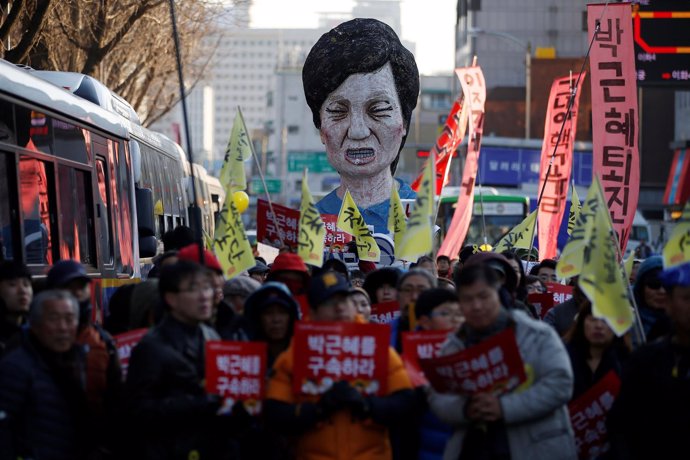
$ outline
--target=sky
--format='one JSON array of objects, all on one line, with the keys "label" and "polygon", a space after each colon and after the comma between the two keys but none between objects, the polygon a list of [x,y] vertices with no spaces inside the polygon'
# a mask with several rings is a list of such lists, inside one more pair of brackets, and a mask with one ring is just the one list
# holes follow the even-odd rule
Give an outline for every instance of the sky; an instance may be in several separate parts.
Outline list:
[{"label": "sky", "polygon": [[[416,43],[416,61],[421,74],[451,73],[454,66],[454,36],[456,0],[401,0],[401,18],[402,38]],[[350,12],[355,1],[348,0],[253,0],[253,5],[250,11],[251,17],[251,27],[260,28],[313,28],[318,26],[318,12]]]}]

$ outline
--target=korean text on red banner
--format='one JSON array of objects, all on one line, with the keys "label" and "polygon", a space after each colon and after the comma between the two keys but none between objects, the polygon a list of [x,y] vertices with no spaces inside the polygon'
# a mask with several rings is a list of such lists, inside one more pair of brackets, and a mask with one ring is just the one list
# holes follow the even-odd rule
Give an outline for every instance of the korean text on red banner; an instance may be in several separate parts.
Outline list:
[{"label": "korean text on red banner", "polygon": [[274,220],[267,201],[259,199],[257,202],[257,241],[271,246],[281,248],[281,234],[284,245],[291,247],[297,247],[298,231],[298,226],[300,214],[297,210],[273,203],[273,209],[276,215]]},{"label": "korean text on red banner", "polygon": [[[637,207],[640,182],[638,127],[639,122],[631,8],[631,2],[610,4],[591,4],[587,6],[587,14],[589,39],[595,34],[590,56],[591,81],[593,158],[593,174],[599,177],[614,226],[624,254]],[[597,32],[597,24],[601,25]]]},{"label": "korean text on red banner", "polygon": [[[570,179],[573,159],[573,150],[577,126],[577,118],[581,88],[586,75],[580,73],[555,79],[552,85],[547,108],[541,157],[539,190],[543,192],[539,206],[538,219],[539,257],[542,260],[557,257],[557,238],[563,217]],[[577,87],[572,90],[577,81]],[[574,95],[573,101],[569,100]]]},{"label": "korean text on red banner", "polygon": [[513,328],[509,328],[471,347],[454,354],[430,359],[420,359],[420,363],[426,377],[436,390],[443,393],[458,393],[468,395],[484,392],[490,392],[496,394],[503,394],[513,390],[526,380],[523,362],[517,346]]},{"label": "korean text on red banner", "polygon": [[293,354],[301,358],[294,361],[293,391],[297,394],[321,394],[330,388],[337,381],[344,380],[349,382],[364,394],[384,395],[386,391],[388,370],[390,327],[375,324],[316,322],[300,322],[296,322],[293,340]]},{"label": "korean text on red banner", "polygon": [[569,299],[573,297],[573,286],[565,285],[558,283],[547,282],[543,284],[546,284],[547,292],[553,294],[554,304],[562,303]]},{"label": "korean text on red banner", "polygon": [[341,249],[345,247],[346,244],[352,241],[352,235],[342,231],[337,228],[337,220],[338,216],[333,214],[321,214],[321,218],[326,228],[325,245],[330,248],[337,247]]},{"label": "korean text on red banner", "polygon": [[255,414],[260,412],[265,389],[266,362],[267,350],[266,343],[258,342],[210,341],[206,343],[205,363],[206,367],[206,391],[210,394],[217,394],[226,399],[226,406],[238,401],[242,401],[250,414]]},{"label": "korean text on red banner", "polygon": [[451,258],[456,258],[464,242],[469,227],[473,209],[474,195],[474,187],[478,169],[480,148],[483,131],[484,117],[484,107],[486,99],[486,88],[483,74],[480,67],[474,66],[456,69],[456,73],[461,83],[462,91],[465,96],[464,102],[469,112],[469,128],[467,152],[458,202],[448,231],[438,251],[438,255],[445,255]]},{"label": "korean text on red banner", "polygon": [[579,458],[584,459],[598,458],[608,450],[609,446],[606,425],[606,418],[615,399],[619,393],[620,381],[615,371],[611,371],[577,399],[569,404],[571,423],[575,432],[576,445]]},{"label": "korean text on red banner", "polygon": [[371,311],[370,322],[380,324],[386,324],[390,323],[400,316],[401,312],[399,304],[397,301],[388,301],[374,304],[371,307]]},{"label": "korean text on red banner", "polygon": [[133,349],[147,332],[148,328],[143,328],[139,329],[133,330],[121,334],[115,335],[113,338],[115,341],[119,359],[121,364],[123,380],[126,379],[129,360]]},{"label": "korean text on red banner", "polygon": [[418,386],[425,385],[430,382],[425,378],[419,362],[420,359],[428,359],[437,357],[442,344],[446,341],[449,331],[439,331],[426,330],[426,331],[402,332],[402,344],[403,352],[401,357],[413,385]]}]

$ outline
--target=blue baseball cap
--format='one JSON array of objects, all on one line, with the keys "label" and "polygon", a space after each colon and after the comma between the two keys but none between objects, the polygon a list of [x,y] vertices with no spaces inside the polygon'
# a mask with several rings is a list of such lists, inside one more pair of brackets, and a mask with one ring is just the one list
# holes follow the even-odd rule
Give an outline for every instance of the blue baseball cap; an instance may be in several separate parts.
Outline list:
[{"label": "blue baseball cap", "polygon": [[90,281],[84,266],[78,262],[73,260],[62,260],[55,263],[51,269],[48,272],[46,281],[49,288],[60,288],[75,280],[80,279],[86,282]]},{"label": "blue baseball cap", "polygon": [[658,276],[665,289],[677,286],[686,287],[690,287],[690,262],[682,264],[665,270]]},{"label": "blue baseball cap", "polygon": [[307,298],[312,309],[316,309],[322,304],[338,293],[348,294],[351,288],[345,277],[338,273],[333,271],[329,271],[312,278],[307,293]]}]

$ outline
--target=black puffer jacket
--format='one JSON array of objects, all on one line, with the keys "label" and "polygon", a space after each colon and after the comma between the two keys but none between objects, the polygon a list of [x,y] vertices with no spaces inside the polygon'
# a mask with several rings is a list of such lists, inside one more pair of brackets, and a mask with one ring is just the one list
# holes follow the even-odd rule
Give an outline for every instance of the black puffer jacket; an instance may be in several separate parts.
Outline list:
[{"label": "black puffer jacket", "polygon": [[231,434],[230,418],[215,415],[221,403],[219,398],[206,395],[203,385],[204,377],[204,347],[206,340],[219,340],[218,334],[206,325],[191,327],[183,324],[167,315],[159,325],[153,328],[133,350],[130,360],[126,386],[128,415],[134,429],[128,438],[132,440],[130,458],[161,459],[169,460],[195,458],[233,458],[234,442],[229,438]]},{"label": "black puffer jacket", "polygon": [[86,400],[82,389],[79,384],[80,374],[83,378],[83,354],[78,346],[66,354],[59,355],[43,350],[29,332],[22,340],[22,344],[7,354],[0,362],[0,459],[30,458],[43,460],[60,459],[72,460],[81,458],[86,448],[80,437],[86,408]]}]

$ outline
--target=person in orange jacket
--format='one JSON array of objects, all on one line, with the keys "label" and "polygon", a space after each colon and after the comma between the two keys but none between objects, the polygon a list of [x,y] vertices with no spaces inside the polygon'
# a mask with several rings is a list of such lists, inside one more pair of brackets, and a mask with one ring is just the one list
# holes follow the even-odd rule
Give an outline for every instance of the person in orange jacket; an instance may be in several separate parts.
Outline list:
[{"label": "person in orange jacket", "polygon": [[[392,450],[387,428],[406,419],[414,410],[414,395],[410,381],[399,356],[393,349],[389,347],[387,394],[381,397],[364,395],[345,381],[338,382],[320,396],[294,395],[292,387],[294,357],[291,345],[275,362],[268,386],[264,410],[265,420],[276,430],[295,437],[296,445],[295,455],[298,460],[349,459],[358,460],[388,460],[392,458]],[[313,321],[327,321],[364,322],[356,313],[356,307],[348,297],[349,285],[339,273],[327,272],[312,279],[307,293]]]}]

